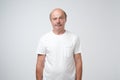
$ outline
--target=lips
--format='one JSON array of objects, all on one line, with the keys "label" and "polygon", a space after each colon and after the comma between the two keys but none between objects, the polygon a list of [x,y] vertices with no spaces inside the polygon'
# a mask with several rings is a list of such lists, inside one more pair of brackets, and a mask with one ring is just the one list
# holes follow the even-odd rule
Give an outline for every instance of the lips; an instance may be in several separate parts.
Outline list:
[{"label": "lips", "polygon": [[57,24],[54,26],[63,26],[61,24]]}]

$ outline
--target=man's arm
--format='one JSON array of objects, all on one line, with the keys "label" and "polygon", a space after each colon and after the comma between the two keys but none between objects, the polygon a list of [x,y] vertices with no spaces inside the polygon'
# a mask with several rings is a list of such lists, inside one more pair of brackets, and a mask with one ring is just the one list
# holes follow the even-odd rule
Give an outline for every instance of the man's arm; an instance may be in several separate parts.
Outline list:
[{"label": "man's arm", "polygon": [[45,55],[38,54],[37,58],[36,71],[36,80],[43,80],[43,71],[44,65]]},{"label": "man's arm", "polygon": [[76,79],[74,80],[82,80],[82,59],[81,54],[75,54],[74,56],[76,68]]}]

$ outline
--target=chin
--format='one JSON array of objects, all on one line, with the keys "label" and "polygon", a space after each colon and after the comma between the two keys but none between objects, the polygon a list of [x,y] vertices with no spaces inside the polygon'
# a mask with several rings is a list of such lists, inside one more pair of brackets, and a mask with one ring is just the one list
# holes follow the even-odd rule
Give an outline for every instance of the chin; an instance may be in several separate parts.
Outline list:
[{"label": "chin", "polygon": [[53,28],[57,29],[62,29],[62,27],[60,26],[57,26]]}]

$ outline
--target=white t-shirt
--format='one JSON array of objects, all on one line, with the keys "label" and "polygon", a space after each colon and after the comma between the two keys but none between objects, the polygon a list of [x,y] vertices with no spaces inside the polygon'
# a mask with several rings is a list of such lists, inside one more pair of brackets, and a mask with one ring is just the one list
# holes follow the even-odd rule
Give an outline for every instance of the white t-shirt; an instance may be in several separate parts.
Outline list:
[{"label": "white t-shirt", "polygon": [[46,55],[44,68],[43,73],[43,80],[75,80],[75,66],[73,54],[77,54],[81,52],[80,46],[80,42],[78,36],[75,35],[68,31],[65,31],[65,33],[60,35],[58,35],[54,34],[52,31],[48,33],[41,38],[39,44],[37,51],[37,54],[44,54]]}]

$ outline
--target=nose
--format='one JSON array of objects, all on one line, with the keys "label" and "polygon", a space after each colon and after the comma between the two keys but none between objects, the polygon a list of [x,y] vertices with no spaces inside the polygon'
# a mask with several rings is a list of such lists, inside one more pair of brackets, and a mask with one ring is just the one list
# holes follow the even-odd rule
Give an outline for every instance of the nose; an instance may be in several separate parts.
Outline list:
[{"label": "nose", "polygon": [[60,23],[60,19],[57,19],[56,22],[59,23]]}]

